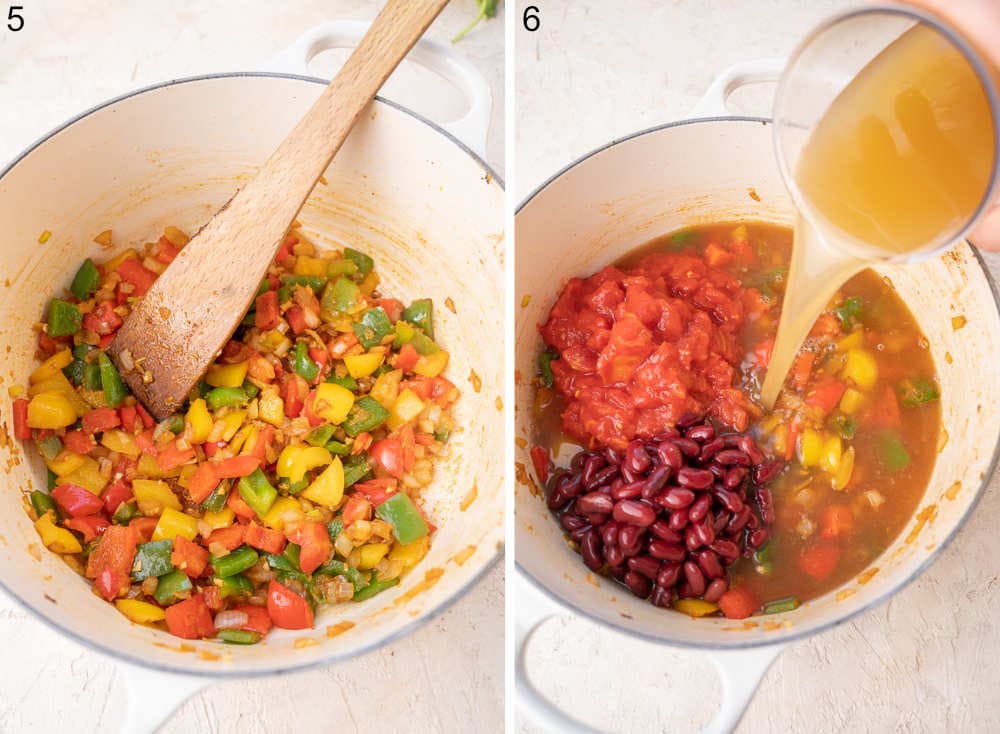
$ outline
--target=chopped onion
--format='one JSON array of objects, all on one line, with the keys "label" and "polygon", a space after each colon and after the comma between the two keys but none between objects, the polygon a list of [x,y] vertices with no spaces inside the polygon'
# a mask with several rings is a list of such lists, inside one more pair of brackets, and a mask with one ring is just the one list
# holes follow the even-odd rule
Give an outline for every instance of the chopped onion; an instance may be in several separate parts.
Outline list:
[{"label": "chopped onion", "polygon": [[159,438],[169,431],[169,427],[173,422],[175,416],[170,416],[156,425],[153,432],[153,441],[157,443]]},{"label": "chopped onion", "polygon": [[815,531],[815,525],[808,517],[803,515],[796,526],[796,530],[803,539],[807,538]]},{"label": "chopped onion", "polygon": [[122,350],[119,354],[119,359],[124,370],[124,371],[129,372],[134,368],[133,356],[129,350]]},{"label": "chopped onion", "polygon": [[869,490],[864,493],[865,497],[874,509],[878,509],[885,501],[884,495],[875,490]]},{"label": "chopped onion", "polygon": [[239,628],[248,623],[249,619],[247,612],[232,610],[225,610],[217,613],[215,617],[215,628],[218,630],[224,629]]}]

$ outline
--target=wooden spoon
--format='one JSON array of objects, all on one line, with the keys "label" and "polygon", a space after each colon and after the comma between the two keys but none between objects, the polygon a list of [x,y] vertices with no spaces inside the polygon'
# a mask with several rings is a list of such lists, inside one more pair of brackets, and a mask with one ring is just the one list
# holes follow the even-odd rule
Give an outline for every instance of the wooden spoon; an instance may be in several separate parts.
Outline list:
[{"label": "wooden spoon", "polygon": [[316,183],[379,88],[445,6],[449,0],[388,0],[361,42],[328,87],[256,175],[194,237],[136,306],[107,349],[135,396],[161,421],[182,406],[192,388],[225,346],[249,306],[284,235]]}]

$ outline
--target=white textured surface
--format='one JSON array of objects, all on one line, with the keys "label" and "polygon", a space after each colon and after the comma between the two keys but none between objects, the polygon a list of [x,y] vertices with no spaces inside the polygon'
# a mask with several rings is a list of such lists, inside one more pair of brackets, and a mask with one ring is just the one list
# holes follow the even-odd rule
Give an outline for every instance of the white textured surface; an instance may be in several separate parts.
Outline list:
[{"label": "white textured surface", "polygon": [[[1000,511],[1000,483],[996,475],[969,523],[930,569],[888,603],[845,625],[789,647],[770,670],[738,730],[742,734],[770,732],[984,732],[1000,730],[1000,700],[998,696],[1000,628],[995,613],[1000,547],[994,519]],[[675,1],[637,0],[619,4],[590,0],[551,0],[541,4],[542,29],[532,35],[518,28],[516,65],[518,73],[516,150],[518,201],[572,160],[617,137],[685,116],[717,73],[734,62],[788,53],[803,33],[822,16],[849,4],[838,0]],[[696,654],[655,646],[602,628],[580,618],[568,617],[546,623],[537,633],[529,653],[529,668],[540,688],[569,711],[600,729],[618,732],[693,732],[705,724],[717,705],[720,689],[711,664]],[[733,100],[748,114],[767,114],[767,95],[749,91]],[[1000,257],[989,258],[994,277],[1000,272]],[[518,731],[533,734],[538,730],[521,721]],[[518,2],[518,19],[528,2]]]},{"label": "white textured surface", "polygon": [[[273,54],[314,24],[340,18],[371,18],[382,3],[371,0],[297,0],[293,3],[235,0],[176,3],[152,2],[109,3],[92,0],[25,2],[25,30],[11,34],[0,24],[0,166],[47,131],[85,109],[133,89],[172,78],[215,72],[262,69]],[[272,679],[227,682],[214,685],[181,707],[162,732],[387,731],[465,732],[502,730],[503,711],[503,568],[501,563],[449,610],[403,640],[355,660],[324,669]],[[63,638],[35,620],[10,599],[0,593],[0,643],[6,663],[0,665],[0,732],[115,731],[123,708],[124,686],[111,661]],[[496,100],[488,157],[495,169],[502,172],[503,21],[483,24],[458,47],[482,70],[493,87]],[[426,77],[411,69],[395,82],[393,97],[431,115],[436,108],[424,98],[444,93],[446,110],[462,111],[446,87]],[[428,34],[445,42],[475,14],[474,0],[455,0]],[[337,56],[316,60],[317,73],[334,69]]]}]

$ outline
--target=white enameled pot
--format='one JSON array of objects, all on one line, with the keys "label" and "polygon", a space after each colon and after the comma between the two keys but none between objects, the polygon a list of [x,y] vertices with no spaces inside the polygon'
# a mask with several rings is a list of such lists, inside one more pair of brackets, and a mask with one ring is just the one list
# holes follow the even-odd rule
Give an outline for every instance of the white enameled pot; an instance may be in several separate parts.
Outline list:
[{"label": "white enameled pot", "polygon": [[[941,381],[943,427],[935,469],[917,512],[897,539],[868,570],[872,577],[855,579],[791,612],[738,624],[721,618],[694,619],[653,607],[611,580],[590,574],[564,540],[562,531],[544,504],[526,448],[536,441],[531,409],[536,355],[542,346],[537,327],[545,318],[561,285],[570,277],[591,273],[657,235],[691,225],[744,218],[790,225],[795,214],[775,161],[769,120],[727,116],[724,100],[740,84],[776,79],[783,64],[771,60],[738,65],[723,73],[694,113],[697,118],[647,130],[594,151],[550,179],[522,204],[516,216],[516,294],[531,300],[516,316],[516,393],[515,434],[521,438],[515,460],[523,466],[515,491],[517,587],[517,699],[519,712],[547,731],[594,731],[552,705],[532,684],[524,653],[534,631],[549,617],[573,613],[654,643],[689,648],[715,661],[722,681],[722,705],[707,730],[719,734],[733,730],[772,661],[788,643],[841,623],[888,598],[925,569],[954,536],[975,505],[996,464],[1000,421],[1000,372],[994,367],[1000,339],[997,293],[975,251],[964,241],[939,258],[913,265],[879,267],[917,317],[927,337]],[[952,316],[965,315],[964,327],[953,329]]]},{"label": "white enameled pot", "polygon": [[[454,413],[458,427],[425,495],[427,511],[439,528],[427,557],[396,587],[366,602],[332,607],[318,615],[315,630],[273,632],[260,645],[245,647],[188,641],[130,622],[91,592],[90,585],[42,546],[24,509],[24,492],[45,485],[45,470],[35,451],[12,439],[11,400],[0,400],[0,459],[6,471],[0,507],[0,585],[51,626],[129,666],[130,699],[125,731],[152,731],[180,702],[214,678],[274,674],[342,661],[392,641],[437,614],[474,584],[501,554],[503,538],[504,421],[497,402],[503,388],[503,339],[498,323],[503,310],[504,195],[501,182],[477,155],[444,129],[380,97],[356,127],[301,212],[302,229],[320,245],[352,246],[374,255],[386,291],[403,299],[434,298],[438,339],[452,356],[447,374],[463,391]],[[34,364],[32,328],[51,295],[67,285],[82,258],[109,256],[91,238],[110,227],[116,246],[141,245],[172,223],[193,234],[252,175],[325,87],[321,80],[289,74],[231,74],[170,82],[124,96],[85,113],[40,140],[0,174],[0,339],[0,388],[25,384]],[[450,78],[473,101],[468,114],[453,127],[482,152],[491,101],[489,87],[477,71],[440,44],[422,40],[415,55]],[[366,26],[347,22],[312,30],[280,58],[283,66],[305,72],[308,59],[322,49],[356,42]],[[344,621],[355,626],[335,636],[327,628]],[[476,392],[467,380],[474,369],[483,387]],[[47,229],[52,238],[39,245],[39,235]]]}]

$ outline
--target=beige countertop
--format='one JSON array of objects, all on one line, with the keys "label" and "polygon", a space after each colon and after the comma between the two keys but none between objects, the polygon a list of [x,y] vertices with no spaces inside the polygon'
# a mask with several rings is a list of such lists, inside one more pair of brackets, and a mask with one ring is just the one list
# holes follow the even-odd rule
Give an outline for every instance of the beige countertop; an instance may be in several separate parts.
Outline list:
[{"label": "beige countertop", "polygon": [[[293,3],[237,0],[168,3],[151,1],[33,0],[24,3],[25,30],[13,34],[0,25],[0,166],[46,132],[89,107],[132,90],[169,79],[216,72],[258,70],[308,28],[325,21],[344,18],[371,19],[381,3],[374,0],[297,0]],[[453,607],[406,638],[357,659],[328,668],[278,678],[227,682],[212,686],[185,704],[163,728],[164,734],[199,732],[250,732],[471,731],[501,731],[503,712],[503,563],[499,564]],[[0,665],[0,732],[115,731],[126,691],[113,662],[61,636],[38,622],[7,596],[0,594],[0,642],[7,662]],[[503,171],[503,21],[485,23],[455,48],[475,63],[493,87],[495,103],[488,158],[498,173]],[[453,90],[411,68],[391,83],[386,95],[435,118],[440,113],[428,99],[441,94],[445,112],[462,111]],[[430,30],[430,36],[445,42],[475,15],[474,0],[455,0]],[[337,51],[316,60],[317,74],[336,69]]]},{"label": "beige countertop", "polygon": [[[769,671],[739,728],[740,734],[775,732],[984,732],[1000,730],[1000,656],[1000,623],[995,613],[1000,547],[994,521],[1000,511],[1000,478],[995,475],[974,515],[933,566],[889,602],[839,627],[788,647]],[[518,28],[516,61],[518,75],[516,151],[518,202],[555,172],[592,149],[623,135],[686,116],[717,73],[734,62],[787,54],[809,27],[834,10],[850,5],[842,0],[636,0],[614,3],[591,0],[550,0],[541,3],[542,28],[534,34]],[[720,688],[712,665],[694,653],[659,647],[601,628],[586,620],[569,616],[549,622],[535,634],[528,665],[540,688],[568,710],[601,729],[618,732],[698,732],[716,710]],[[735,101],[747,114],[767,114],[766,94],[749,92]],[[995,278],[1000,272],[1000,256],[988,257]],[[538,730],[520,722],[521,734]],[[518,19],[528,2],[518,2]]]}]

